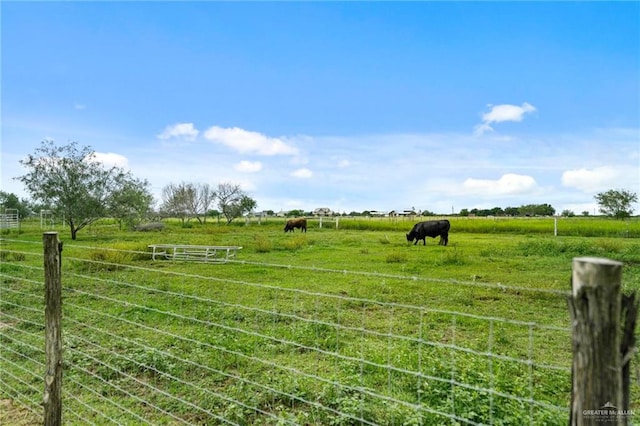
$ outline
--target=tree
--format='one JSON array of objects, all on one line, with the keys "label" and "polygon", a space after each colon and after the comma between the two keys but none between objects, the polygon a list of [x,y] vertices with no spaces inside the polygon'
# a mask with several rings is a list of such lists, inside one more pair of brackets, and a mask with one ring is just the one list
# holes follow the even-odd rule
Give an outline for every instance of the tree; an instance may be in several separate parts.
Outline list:
[{"label": "tree", "polygon": [[110,204],[109,209],[111,216],[118,219],[120,230],[123,224],[132,227],[137,224],[143,219],[149,216],[154,200],[149,188],[149,184],[146,180],[142,181],[136,179],[123,183],[122,187],[114,191],[111,196],[109,202]]},{"label": "tree", "polygon": [[27,200],[20,200],[16,195],[12,193],[8,193],[4,191],[0,191],[0,210],[13,209],[18,210],[19,217],[23,218],[29,216],[32,212],[32,207]]},{"label": "tree", "polygon": [[163,215],[172,217],[176,217],[181,220],[183,225],[190,221],[194,204],[196,203],[195,198],[195,190],[192,184],[183,183],[179,184],[175,184],[171,183],[163,188],[162,193],[162,202],[160,209]]},{"label": "tree", "polygon": [[553,216],[555,213],[555,209],[551,205],[547,204],[530,204],[528,205],[524,205],[519,208],[520,215],[525,216]]},{"label": "tree", "polygon": [[180,183],[182,184],[170,184],[163,188],[161,210],[166,214],[171,216],[180,218],[183,224],[190,221],[190,219],[195,217],[200,223],[206,223],[206,219],[208,211],[216,196],[216,194],[208,184]]},{"label": "tree", "polygon": [[51,207],[55,215],[62,217],[65,223],[69,225],[72,240],[76,240],[77,232],[101,218],[109,216],[111,210],[120,205],[114,196],[128,185],[135,186],[141,184],[132,177],[130,173],[116,166],[106,169],[103,164],[96,160],[95,152],[88,146],[79,148],[75,141],[63,146],[56,146],[52,140],[45,140],[35,152],[19,162],[29,171],[24,175],[15,178],[23,183],[33,199]]},{"label": "tree", "polygon": [[305,214],[304,210],[300,209],[294,209],[287,212],[286,216],[289,217],[300,217],[305,216]]},{"label": "tree", "polygon": [[504,209],[504,214],[508,216],[518,216],[519,214],[519,209],[516,207],[508,207]]},{"label": "tree", "polygon": [[[209,184],[199,184],[195,186],[197,203],[196,204],[197,220],[201,223],[206,223],[207,214],[217,195],[215,191],[211,188]],[[202,219],[199,217],[202,216]]]},{"label": "tree", "polygon": [[614,189],[599,193],[594,196],[599,205],[599,211],[605,215],[614,217],[618,219],[622,219],[631,216],[634,210],[631,206],[631,204],[638,201],[637,194],[626,190],[612,190]]},{"label": "tree", "polygon": [[232,222],[235,218],[240,217],[244,214],[250,212],[257,206],[257,202],[251,198],[241,190],[240,186],[232,183],[222,183],[218,185],[217,192],[218,206],[220,209],[222,214],[226,219],[228,224]]}]

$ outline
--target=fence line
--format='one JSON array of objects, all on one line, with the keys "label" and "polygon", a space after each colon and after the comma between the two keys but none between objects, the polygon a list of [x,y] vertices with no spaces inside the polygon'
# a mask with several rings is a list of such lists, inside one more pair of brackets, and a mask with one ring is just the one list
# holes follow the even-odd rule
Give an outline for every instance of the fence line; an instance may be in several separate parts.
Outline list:
[{"label": "fence line", "polygon": [[[152,412],[150,425],[162,418],[189,424],[207,419],[212,424],[248,424],[257,419],[298,425],[306,415],[338,424],[349,422],[376,425],[394,419],[432,425],[445,420],[474,425],[489,424],[506,419],[533,424],[540,419],[565,419],[569,413],[566,400],[570,392],[537,388],[549,376],[568,379],[570,362],[555,364],[538,360],[538,347],[549,335],[562,343],[562,351],[570,344],[568,328],[516,319],[486,316],[435,307],[385,301],[278,286],[274,284],[192,274],[64,256],[70,265],[63,278],[65,359],[64,414],[66,421],[120,422],[127,418],[139,420]],[[41,257],[30,252],[14,251],[28,258],[3,269],[0,305],[0,369],[10,372],[0,380],[0,394],[9,396],[36,412],[32,396],[43,389],[28,383],[43,376],[32,372],[43,367],[41,301],[42,281],[35,278],[44,270],[28,260]],[[408,276],[253,263],[257,266],[338,277],[355,276],[413,282],[416,278]],[[22,367],[25,362],[36,366],[24,380]],[[487,290],[507,291],[513,288],[495,284]],[[459,283],[416,277],[421,280],[442,284]],[[477,400],[474,408],[468,409],[470,398]],[[249,388],[262,396],[251,398]],[[542,291],[547,297],[563,295]],[[249,263],[235,262],[238,268]],[[514,412],[504,413],[508,405]]]},{"label": "fence line", "polygon": [[[263,266],[271,268],[315,272],[334,273],[348,275],[394,279],[410,281],[435,283],[461,286],[477,287],[515,292],[521,291],[533,293],[539,293],[566,297],[572,295],[570,290],[563,290],[516,286],[498,283],[436,278],[414,275],[406,275],[354,270],[326,268],[322,267],[250,261],[244,260],[230,259],[226,262],[241,265]],[[71,249],[96,250],[108,252],[116,252],[144,256],[150,259],[152,254],[148,251],[115,249],[106,247],[99,247],[71,244],[65,244],[66,248]],[[99,264],[114,265],[109,262],[93,260],[84,258],[74,258],[64,257],[67,259]],[[1,241],[37,244],[39,243],[0,238]],[[156,269],[129,265],[125,266],[142,270],[147,269],[151,271],[156,271]],[[13,251],[20,254],[33,255],[33,252]],[[171,274],[181,274],[180,272],[166,271]],[[206,279],[216,279],[211,276]]]},{"label": "fence line", "polygon": [[[268,290],[274,290],[314,297],[319,297],[380,305],[391,308],[415,309],[431,313],[448,314],[474,319],[489,321],[497,321],[515,325],[532,326],[541,329],[569,332],[568,328],[555,326],[529,321],[514,320],[508,318],[492,317],[472,314],[467,312],[461,312],[393,302],[383,302],[371,299],[309,291],[296,288],[284,288],[272,285],[232,279],[206,276],[173,271],[162,271],[163,275],[168,275],[185,278],[199,279],[221,283],[230,283]],[[502,291],[523,291],[562,296],[568,296],[572,293],[558,290],[511,286],[488,283],[479,283],[450,279],[437,279],[425,277],[408,276],[357,271],[337,270],[323,268],[305,267],[255,262],[232,261],[228,263],[249,264],[257,266],[268,266],[279,268],[335,273],[346,275],[361,275],[371,277],[381,277],[409,281],[421,281],[438,283],[486,287],[490,289],[498,289]],[[67,257],[66,260],[73,260],[91,264],[106,266],[115,266],[138,271],[159,272],[156,269],[131,265],[125,265],[79,258]],[[162,290],[156,290],[157,292],[176,297],[187,298],[234,307],[249,309],[242,305],[229,304],[214,300],[181,293]],[[146,291],[147,287],[129,283],[123,283],[116,280],[102,279],[103,281],[139,289]],[[290,316],[295,319],[303,321],[309,321],[289,314],[275,313],[281,316]],[[22,265],[23,268],[39,271],[38,267]],[[80,277],[91,279],[97,278],[86,275],[76,274]],[[251,310],[266,312],[273,311],[251,308]],[[16,252],[24,255],[29,252]]]}]

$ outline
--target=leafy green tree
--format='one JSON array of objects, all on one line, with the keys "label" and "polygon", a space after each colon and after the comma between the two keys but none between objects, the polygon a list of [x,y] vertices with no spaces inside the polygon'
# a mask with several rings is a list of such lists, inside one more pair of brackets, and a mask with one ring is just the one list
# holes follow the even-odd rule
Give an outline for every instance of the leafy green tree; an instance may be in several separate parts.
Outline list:
[{"label": "leafy green tree", "polygon": [[519,209],[516,207],[508,207],[504,209],[504,211],[505,215],[510,216],[518,216],[519,214]]},{"label": "leafy green tree", "polygon": [[241,190],[240,185],[229,183],[221,183],[218,185],[217,192],[218,206],[222,214],[226,219],[228,225],[236,218],[240,217],[244,214],[254,210],[258,203]]},{"label": "leafy green tree", "polygon": [[305,214],[304,210],[300,209],[294,209],[289,211],[288,211],[286,215],[288,217],[298,217],[305,216]]},{"label": "leafy green tree", "polygon": [[96,160],[95,152],[88,146],[80,148],[75,141],[63,146],[57,146],[52,140],[45,140],[36,151],[20,162],[28,171],[25,175],[15,178],[24,184],[34,201],[50,206],[55,215],[63,218],[64,222],[69,225],[72,240],[76,240],[78,231],[104,217],[108,217],[119,204],[116,196],[128,186],[140,185],[141,181],[136,181],[131,174],[118,167],[105,168],[103,164]]},{"label": "leafy green tree", "polygon": [[29,216],[33,212],[32,207],[30,203],[26,200],[20,200],[17,195],[3,191],[0,191],[0,210],[13,209],[18,210],[18,215],[22,218]]},{"label": "leafy green tree", "polygon": [[149,216],[154,200],[149,188],[150,184],[146,180],[144,181],[134,179],[124,183],[121,188],[115,190],[109,200],[110,204],[109,209],[111,216],[118,220],[120,229],[121,229],[123,224],[129,227],[133,227]]},{"label": "leafy green tree", "polygon": [[637,194],[626,190],[612,190],[614,189],[599,193],[594,196],[599,205],[599,211],[605,215],[614,217],[618,219],[622,219],[631,216],[634,210],[631,205],[638,200]]},{"label": "leafy green tree", "polygon": [[525,216],[553,216],[555,213],[555,209],[551,205],[547,204],[530,204],[528,205],[524,205],[519,208],[520,215]]}]

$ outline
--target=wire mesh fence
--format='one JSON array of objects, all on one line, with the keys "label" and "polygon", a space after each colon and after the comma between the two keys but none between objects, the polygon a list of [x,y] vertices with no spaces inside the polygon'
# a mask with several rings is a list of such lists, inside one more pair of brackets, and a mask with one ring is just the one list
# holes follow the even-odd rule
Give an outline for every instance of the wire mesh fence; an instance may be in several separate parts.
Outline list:
[{"label": "wire mesh fence", "polygon": [[[546,324],[523,309],[532,298],[545,300],[550,309],[566,310],[565,294],[489,283],[452,281],[379,273],[236,261],[201,274],[160,264],[118,262],[121,252],[116,250],[104,260],[92,260],[71,254],[63,256],[63,416],[65,424],[353,424],[374,425],[421,424],[566,424],[570,394],[571,340],[568,323]],[[0,395],[29,410],[36,422],[41,419],[44,366],[43,278],[42,254],[3,249],[0,276]],[[449,308],[441,302],[430,304],[428,294],[418,300],[396,300],[396,294],[383,290],[395,286],[439,287],[455,301]],[[340,290],[339,283],[346,281],[383,289],[373,298]],[[499,309],[491,316],[474,313],[474,302],[490,304],[497,300],[513,309]],[[149,253],[126,254],[143,257]]]}]

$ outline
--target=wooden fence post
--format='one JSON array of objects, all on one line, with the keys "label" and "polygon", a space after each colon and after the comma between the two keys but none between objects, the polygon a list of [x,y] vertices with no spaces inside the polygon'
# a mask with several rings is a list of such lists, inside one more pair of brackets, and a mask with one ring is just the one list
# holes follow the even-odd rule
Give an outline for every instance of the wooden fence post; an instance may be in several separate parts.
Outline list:
[{"label": "wooden fence post", "polygon": [[58,232],[47,232],[43,234],[44,258],[45,288],[45,346],[46,362],[45,385],[43,402],[44,410],[44,426],[58,426],[62,424],[62,353],[61,320],[62,313],[61,280],[61,259],[62,243],[58,242]]},{"label": "wooden fence post", "polygon": [[[623,364],[627,366],[628,354],[629,348],[623,349],[621,318],[621,313],[630,314],[630,308],[623,309],[621,291],[622,263],[608,259],[587,257],[573,258],[572,287],[572,296],[568,301],[570,313],[573,339],[572,390],[570,425],[600,425],[603,421],[626,425],[631,413],[623,395]],[[633,328],[637,310],[633,312]]]}]

